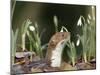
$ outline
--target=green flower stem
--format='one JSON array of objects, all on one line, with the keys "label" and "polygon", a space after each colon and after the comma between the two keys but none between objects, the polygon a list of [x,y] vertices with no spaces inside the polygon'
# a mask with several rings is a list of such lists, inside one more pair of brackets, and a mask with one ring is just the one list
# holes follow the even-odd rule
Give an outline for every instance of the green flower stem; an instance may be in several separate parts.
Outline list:
[{"label": "green flower stem", "polygon": [[25,48],[25,34],[26,33],[22,34],[22,49],[24,52]]},{"label": "green flower stem", "polygon": [[87,63],[87,57],[85,52],[83,58],[84,56],[84,62]]},{"label": "green flower stem", "polygon": [[[29,39],[30,41],[30,52],[32,52],[32,44],[31,39]],[[31,53],[30,61],[32,61],[32,57],[33,55]]]},{"label": "green flower stem", "polygon": [[76,65],[75,64],[75,57],[72,57],[72,66]]}]

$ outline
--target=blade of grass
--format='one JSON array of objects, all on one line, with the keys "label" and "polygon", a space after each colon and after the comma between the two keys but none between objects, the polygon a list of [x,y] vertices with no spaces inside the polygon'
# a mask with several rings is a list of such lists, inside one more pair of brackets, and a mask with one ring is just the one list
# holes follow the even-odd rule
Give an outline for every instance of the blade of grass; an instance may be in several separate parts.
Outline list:
[{"label": "blade of grass", "polygon": [[55,29],[55,32],[58,32],[58,19],[56,15],[53,17]]},{"label": "blade of grass", "polygon": [[24,21],[21,28],[22,40],[22,48],[24,52],[25,49],[25,39],[27,30],[29,26],[32,22],[28,19]]},{"label": "blade of grass", "polygon": [[14,59],[15,61],[14,57],[15,59],[15,55],[17,48],[17,42],[18,32],[19,30],[17,28],[14,35],[13,29],[11,32],[11,37],[12,41],[11,42],[11,46],[12,58],[12,62],[14,65]]},{"label": "blade of grass", "polygon": [[68,51],[68,55],[72,63],[72,66],[74,66],[76,62],[77,55],[76,54],[76,50],[75,46],[73,42],[69,41],[69,43],[67,43],[67,45],[70,49],[70,51]]}]

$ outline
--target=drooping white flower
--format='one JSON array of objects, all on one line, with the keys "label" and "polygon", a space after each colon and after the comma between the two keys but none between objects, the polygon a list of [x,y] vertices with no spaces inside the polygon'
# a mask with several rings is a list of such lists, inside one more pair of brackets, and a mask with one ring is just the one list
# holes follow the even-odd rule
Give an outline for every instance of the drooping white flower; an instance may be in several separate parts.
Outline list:
[{"label": "drooping white flower", "polygon": [[88,13],[88,18],[91,19],[90,13],[89,15]]},{"label": "drooping white flower", "polygon": [[80,43],[80,39],[78,39],[76,43],[76,46],[79,46]]},{"label": "drooping white flower", "polygon": [[56,14],[54,17],[54,22],[56,26],[58,22],[58,20]]},{"label": "drooping white flower", "polygon": [[91,6],[92,9],[94,9],[94,6]]},{"label": "drooping white flower", "polygon": [[67,28],[63,26],[62,27],[60,32],[64,32],[64,29],[67,33],[68,32]]},{"label": "drooping white flower", "polygon": [[38,23],[36,22],[34,24],[36,29],[37,27],[38,29]]},{"label": "drooping white flower", "polygon": [[90,24],[90,20],[88,18],[87,20],[88,24]]},{"label": "drooping white flower", "polygon": [[29,29],[32,31],[36,30],[35,29],[35,27],[33,26],[29,26]]},{"label": "drooping white flower", "polygon": [[81,16],[80,17],[77,23],[77,26],[81,26],[82,25]]}]

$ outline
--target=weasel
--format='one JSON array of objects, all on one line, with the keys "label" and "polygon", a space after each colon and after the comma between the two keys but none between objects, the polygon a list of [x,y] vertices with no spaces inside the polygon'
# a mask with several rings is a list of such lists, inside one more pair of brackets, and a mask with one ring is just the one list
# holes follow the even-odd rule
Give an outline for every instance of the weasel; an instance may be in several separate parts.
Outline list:
[{"label": "weasel", "polygon": [[48,44],[47,53],[46,54],[46,58],[45,59],[51,62],[51,65],[49,66],[54,67],[60,67],[61,63],[61,60],[63,49],[66,44],[66,43],[70,38],[70,32],[58,32],[54,34],[51,38]]},{"label": "weasel", "polygon": [[[46,55],[45,60],[42,60],[34,62],[34,61],[24,67],[26,67],[30,72],[30,69],[28,68],[32,67],[36,68],[34,67],[38,68],[36,67],[40,68],[44,68],[44,67],[48,68],[49,64],[51,65],[50,66],[52,70],[53,71],[53,68],[55,72],[56,69],[54,68],[57,68],[61,67],[61,63],[62,59],[61,61],[63,49],[66,44],[67,41],[70,40],[70,32],[56,32],[51,38],[48,44],[48,46]],[[19,74],[21,71],[21,73],[25,71],[21,69],[23,68],[20,67],[20,65],[16,65],[19,67],[15,67],[13,66],[15,74],[16,72],[17,74],[17,70]],[[48,64],[48,61],[50,61],[50,63]],[[51,71],[51,70],[47,70],[47,71]]]}]

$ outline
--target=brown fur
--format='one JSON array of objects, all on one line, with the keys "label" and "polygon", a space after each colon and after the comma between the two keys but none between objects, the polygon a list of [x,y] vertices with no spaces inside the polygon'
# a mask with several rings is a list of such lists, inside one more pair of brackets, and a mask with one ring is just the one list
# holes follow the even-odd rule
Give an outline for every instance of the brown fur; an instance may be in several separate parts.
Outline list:
[{"label": "brown fur", "polygon": [[54,34],[51,38],[48,44],[48,47],[46,57],[47,61],[48,59],[49,61],[52,55],[52,50],[54,50],[55,49],[57,44],[61,41],[69,37],[70,35],[70,33],[68,32],[58,32]]}]

